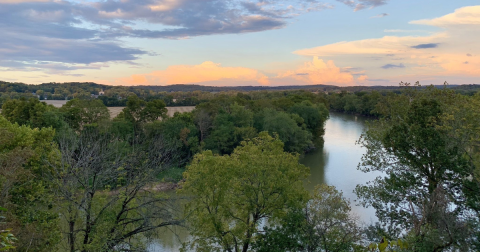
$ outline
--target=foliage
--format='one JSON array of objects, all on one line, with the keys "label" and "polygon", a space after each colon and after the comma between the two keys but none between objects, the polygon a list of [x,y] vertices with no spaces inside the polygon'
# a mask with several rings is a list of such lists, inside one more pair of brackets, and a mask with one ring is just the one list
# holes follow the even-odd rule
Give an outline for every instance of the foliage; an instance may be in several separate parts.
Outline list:
[{"label": "foliage", "polygon": [[135,124],[139,124],[154,121],[161,117],[165,119],[167,111],[166,106],[164,102],[160,100],[154,100],[147,102],[134,95],[128,97],[127,106],[122,112],[120,117],[124,117],[127,120]]},{"label": "foliage", "polygon": [[38,251],[50,251],[58,240],[58,216],[50,208],[54,200],[49,192],[50,182],[43,177],[49,168],[44,164],[44,160],[56,161],[56,147],[52,142],[54,134],[54,130],[50,128],[37,129],[10,123],[4,117],[0,116],[0,193],[0,203],[8,210],[4,225],[11,228],[18,240],[17,247],[20,251],[29,248],[34,248]]},{"label": "foliage", "polygon": [[65,120],[73,129],[80,130],[86,125],[96,124],[102,121],[109,120],[110,116],[109,112],[106,106],[99,100],[86,100],[74,99],[67,102],[60,110],[64,115]]},{"label": "foliage", "polygon": [[295,104],[288,109],[289,112],[293,114],[298,114],[303,120],[307,128],[310,132],[316,136],[323,136],[325,123],[329,117],[329,113],[327,109],[324,104],[320,103],[321,104],[312,104],[309,100],[299,103]]},{"label": "foliage", "polygon": [[146,143],[151,145],[162,146],[162,152],[163,165],[172,165],[175,167],[184,167],[186,163],[190,161],[194,154],[199,151],[199,133],[193,122],[193,115],[190,113],[176,113],[173,117],[166,120],[158,121],[145,125],[147,139]]},{"label": "foliage", "polygon": [[295,209],[287,214],[282,220],[279,225],[271,227],[265,227],[265,232],[256,240],[255,251],[262,252],[272,252],[303,251],[307,252],[322,251],[353,251],[358,245],[356,243],[361,240],[361,231],[359,227],[358,222],[355,218],[350,216],[350,209],[349,202],[343,197],[342,193],[337,191],[333,186],[321,185],[316,188],[311,198],[303,209]]},{"label": "foliage", "polygon": [[61,123],[63,119],[58,113],[56,108],[43,102],[41,102],[37,99],[33,98],[28,99],[30,100],[23,99],[15,100],[9,100],[4,103],[2,107],[2,115],[8,120],[13,123],[17,123],[20,125],[27,125],[33,128],[49,127],[52,126],[55,128],[60,128],[64,125]]},{"label": "foliage", "polygon": [[52,190],[57,199],[55,209],[62,217],[62,229],[63,239],[60,247],[65,250],[72,251],[111,251],[118,248],[129,251],[133,251],[144,246],[138,236],[164,226],[176,225],[180,223],[174,216],[174,211],[167,197],[156,190],[153,184],[156,180],[155,174],[162,170],[159,150],[154,146],[137,147],[134,152],[124,147],[125,143],[113,135],[100,133],[94,128],[83,132],[79,135],[63,135],[59,137],[60,162],[50,163],[51,169],[47,176],[54,185]]},{"label": "foliage", "polygon": [[472,231],[470,226],[471,216],[468,202],[469,196],[468,190],[472,190],[478,194],[478,188],[464,179],[472,174],[474,167],[458,143],[451,140],[449,134],[443,128],[445,107],[454,106],[455,94],[447,90],[429,89],[420,93],[414,90],[388,102],[390,106],[385,106],[385,118],[373,123],[359,141],[367,150],[358,168],[365,172],[374,171],[384,172],[385,176],[379,177],[369,184],[356,187],[356,193],[362,200],[363,206],[373,206],[380,221],[399,230],[405,230],[408,234],[408,243],[414,251],[437,251],[464,247],[471,238]]},{"label": "foliage", "polygon": [[[6,251],[10,250],[15,249],[15,241],[17,241],[17,240],[13,234],[11,233],[11,229],[7,229],[3,230],[0,230],[0,251]],[[6,211],[8,210],[0,206],[0,211]],[[0,216],[0,219],[4,219],[5,218],[4,216]]]},{"label": "foliage", "polygon": [[293,118],[296,118],[284,112],[280,112],[270,109],[265,109],[259,117],[256,117],[260,120],[257,126],[259,131],[267,131],[272,134],[278,134],[280,140],[282,140],[285,144],[285,150],[289,152],[293,152],[302,153],[308,150],[313,147],[312,138],[312,134],[307,130],[297,124],[303,125],[303,121],[298,122]]},{"label": "foliage", "polygon": [[306,167],[298,163],[298,156],[284,152],[282,142],[269,136],[266,132],[261,132],[258,138],[245,142],[230,155],[218,156],[209,151],[196,155],[192,163],[184,174],[185,180],[180,191],[184,195],[189,195],[193,197],[187,205],[186,214],[191,228],[191,232],[195,239],[192,243],[185,245],[200,251],[248,251],[258,234],[261,223],[268,220],[274,223],[276,219],[284,215],[290,207],[297,207],[305,201],[307,195],[301,180],[306,177],[308,173]]}]

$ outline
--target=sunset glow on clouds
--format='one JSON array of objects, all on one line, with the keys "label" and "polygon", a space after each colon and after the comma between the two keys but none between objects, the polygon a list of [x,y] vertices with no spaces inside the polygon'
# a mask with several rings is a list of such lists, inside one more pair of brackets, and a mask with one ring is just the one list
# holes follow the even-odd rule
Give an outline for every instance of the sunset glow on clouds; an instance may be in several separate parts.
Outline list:
[{"label": "sunset glow on clouds", "polygon": [[268,77],[258,72],[257,70],[240,67],[223,67],[219,64],[208,61],[201,64],[192,66],[188,65],[179,65],[169,66],[166,70],[156,71],[142,75],[132,75],[131,77],[118,79],[117,83],[124,85],[169,85],[174,84],[197,83],[206,84],[219,81],[229,82],[233,80],[241,82],[246,82],[252,85],[268,85],[269,83]]},{"label": "sunset glow on clouds", "polygon": [[326,84],[347,85],[351,85],[355,83],[354,78],[352,74],[347,72],[342,72],[340,68],[336,66],[332,60],[325,62],[317,57],[314,57],[312,62],[305,62],[304,65],[295,70],[289,71],[284,72],[279,74],[275,79],[291,78],[298,81],[301,84]]},{"label": "sunset glow on clouds", "polygon": [[477,42],[480,38],[480,6],[472,6],[458,9],[453,13],[434,19],[427,19],[409,22],[412,24],[427,25],[442,27],[442,30],[426,36],[386,36],[379,38],[336,43],[307,49],[303,49],[293,52],[299,55],[337,58],[347,56],[367,66],[372,65],[388,70],[395,70],[403,72],[403,75],[429,75],[442,78],[446,76],[465,76],[480,77],[480,47]]},{"label": "sunset glow on clouds", "polygon": [[[208,61],[198,65],[178,65],[170,66],[166,69],[145,74],[137,74],[127,77],[117,79],[111,84],[122,85],[161,85],[182,84],[189,83],[193,84],[216,85],[228,84],[247,85],[289,85],[294,84],[298,85],[319,84],[327,84],[350,85],[355,84],[354,76],[349,72],[344,72],[331,61],[325,62],[317,57],[314,57],[312,61],[307,62],[293,70],[280,72],[275,76],[269,77],[256,70],[242,67],[224,67],[217,63]],[[368,78],[362,74],[357,81],[364,81]]]},{"label": "sunset glow on clouds", "polygon": [[456,84],[478,83],[480,75],[480,7],[475,0],[454,1],[438,0],[433,7],[429,1],[361,0],[283,0],[273,1],[251,0],[146,0],[142,1],[128,0],[65,0],[0,0],[0,31],[2,35],[0,42],[0,80],[32,83],[74,81],[90,81],[115,85],[166,85],[170,84],[233,85],[297,85],[320,84],[345,85],[395,85],[401,81],[422,81],[439,85],[445,81]]}]

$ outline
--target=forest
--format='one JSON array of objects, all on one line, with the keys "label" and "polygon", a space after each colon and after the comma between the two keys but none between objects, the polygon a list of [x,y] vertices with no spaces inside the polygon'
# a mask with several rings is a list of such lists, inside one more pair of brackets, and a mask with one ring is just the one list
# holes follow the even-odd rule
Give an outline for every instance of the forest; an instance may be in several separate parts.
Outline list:
[{"label": "forest", "polygon": [[[0,83],[1,100],[0,133],[0,202],[2,219],[0,225],[0,251],[147,251],[146,240],[160,229],[180,226],[188,230],[192,239],[183,242],[182,251],[273,251],[480,251],[480,95],[475,86],[422,86],[405,82],[394,88],[348,89],[317,87],[313,90],[295,89],[276,90],[166,91],[135,87],[110,87],[93,84],[45,84],[33,91],[33,85]],[[352,203],[334,186],[318,185],[312,193],[306,190],[303,183],[310,173],[307,167],[299,163],[299,158],[321,145],[330,111],[366,116],[372,118],[358,142],[366,151],[357,168],[363,172],[379,172],[383,174],[367,184],[357,185],[355,192],[361,205],[374,208],[378,223],[362,224],[351,213]],[[196,106],[194,111],[167,116],[166,106]],[[44,103],[45,98],[69,100],[61,109]],[[125,107],[117,117],[111,118],[107,109],[112,106]]]}]

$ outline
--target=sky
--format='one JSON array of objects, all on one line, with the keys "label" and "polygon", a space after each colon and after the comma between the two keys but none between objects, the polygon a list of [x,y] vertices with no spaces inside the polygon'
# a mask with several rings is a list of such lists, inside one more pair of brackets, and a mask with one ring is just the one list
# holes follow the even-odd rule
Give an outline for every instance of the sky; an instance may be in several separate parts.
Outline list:
[{"label": "sky", "polygon": [[323,84],[346,86],[398,85],[400,81],[413,83],[418,81],[423,85],[448,83],[453,84],[480,84],[480,0],[237,0],[0,0],[0,80],[33,84],[52,82],[93,82],[110,85],[150,85],[195,84],[217,86],[267,85],[271,86]]}]

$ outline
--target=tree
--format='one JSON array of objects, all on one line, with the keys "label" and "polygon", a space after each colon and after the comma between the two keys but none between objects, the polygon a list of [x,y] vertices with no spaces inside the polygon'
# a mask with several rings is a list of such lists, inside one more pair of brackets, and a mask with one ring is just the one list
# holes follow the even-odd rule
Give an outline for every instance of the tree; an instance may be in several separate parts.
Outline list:
[{"label": "tree", "polygon": [[290,113],[297,114],[303,119],[306,126],[314,136],[322,136],[324,132],[324,127],[327,120],[329,116],[329,113],[324,104],[318,104],[314,105],[309,101],[304,101],[294,105],[288,110]]},{"label": "tree", "polygon": [[[46,103],[42,102],[35,98],[31,98],[28,100],[22,98],[18,100],[9,100],[4,103],[2,107],[2,115],[8,120],[13,123],[17,123],[20,125],[27,125],[33,128],[50,127],[48,126],[60,127],[62,119],[55,113],[57,109],[51,105],[47,105]],[[52,117],[56,117],[56,120],[51,120]]]},{"label": "tree", "polygon": [[409,243],[413,251],[441,251],[468,246],[468,242],[472,234],[470,209],[465,186],[468,182],[467,177],[473,174],[474,167],[457,143],[453,142],[443,128],[444,122],[444,112],[448,106],[454,106],[455,96],[451,91],[430,89],[420,92],[410,92],[389,101],[388,106],[384,106],[385,117],[371,125],[359,141],[367,150],[358,168],[364,172],[375,171],[382,171],[386,176],[379,177],[367,185],[357,186],[356,191],[364,206],[373,206],[380,221],[389,226],[408,233]]},{"label": "tree", "polygon": [[59,109],[63,112],[67,123],[74,129],[81,130],[85,125],[98,123],[109,119],[110,115],[107,107],[103,104],[101,100],[86,100],[74,99],[69,101]]},{"label": "tree", "polygon": [[313,148],[312,138],[312,134],[306,129],[302,129],[292,117],[292,116],[284,112],[281,112],[270,109],[264,109],[258,118],[257,125],[259,131],[267,131],[272,134],[278,134],[280,140],[282,140],[285,144],[285,151],[292,152],[303,153],[309,149]]},{"label": "tree", "polygon": [[182,185],[181,194],[194,197],[187,205],[186,210],[188,221],[191,227],[191,233],[196,239],[184,246],[201,251],[248,251],[258,235],[260,230],[260,225],[266,221],[273,223],[280,217],[285,215],[289,208],[295,208],[305,203],[308,194],[303,187],[303,180],[308,174],[308,168],[298,163],[298,155],[283,152],[283,144],[280,140],[272,138],[265,132],[261,132],[258,138],[245,142],[234,150],[232,154],[223,156],[213,155],[210,150],[196,155],[184,175],[185,181]]},{"label": "tree", "polygon": [[63,249],[67,251],[110,251],[120,248],[125,251],[133,251],[144,246],[138,236],[154,230],[161,227],[180,224],[179,220],[175,219],[175,211],[171,205],[172,201],[156,189],[153,183],[157,181],[155,176],[162,170],[162,154],[157,145],[133,148],[128,148],[128,144],[112,135],[99,133],[96,128],[87,128],[79,135],[66,134],[59,136],[60,162],[49,163],[51,170],[46,175],[53,184],[52,190],[57,200],[55,207],[62,219]]},{"label": "tree", "polygon": [[193,122],[193,115],[190,113],[175,113],[173,117],[160,121],[153,122],[145,125],[147,138],[146,144],[162,144],[164,151],[161,152],[163,158],[168,161],[168,163],[176,167],[184,167],[186,163],[190,161],[194,154],[199,151],[199,133]]},{"label": "tree", "polygon": [[209,138],[205,140],[206,145],[205,147],[221,154],[230,154],[233,150],[236,147],[244,140],[253,138],[257,136],[257,132],[255,128],[253,128],[253,113],[245,107],[234,103],[229,107],[228,112],[221,110],[216,116],[214,120],[211,134]]},{"label": "tree", "polygon": [[194,120],[200,132],[200,141],[204,141],[207,136],[212,124],[212,119],[208,112],[204,109],[200,109],[198,108],[192,112],[194,116]]},{"label": "tree", "polygon": [[282,218],[280,225],[269,227],[265,227],[265,232],[256,240],[255,251],[262,252],[285,252],[290,251],[294,252],[338,251],[353,251],[357,244],[361,239],[361,231],[356,218],[350,215],[350,206],[348,201],[343,197],[342,193],[337,191],[334,187],[325,185],[317,186],[311,198],[302,209],[295,209]]},{"label": "tree", "polygon": [[128,120],[135,124],[142,124],[147,122],[151,122],[156,120],[159,118],[166,118],[167,114],[166,104],[161,100],[154,100],[147,102],[141,99],[135,95],[132,95],[128,97],[127,105],[126,109],[125,107],[119,117],[123,117]]},{"label": "tree", "polygon": [[57,161],[56,146],[52,143],[55,131],[51,128],[33,129],[25,125],[21,126],[8,122],[4,117],[0,116],[0,204],[8,210],[4,223],[0,223],[1,229],[12,228],[12,232],[18,240],[16,246],[18,250],[51,251],[58,241],[58,216],[50,208],[54,200],[49,190],[51,183],[44,176],[48,169],[43,160]]},{"label": "tree", "polygon": [[[11,233],[11,229],[3,229],[1,230],[0,231],[0,251],[6,251],[10,250],[15,249],[15,241],[17,240],[13,234]],[[0,211],[6,211],[8,210],[0,206]],[[0,219],[4,219],[5,218],[4,216],[0,216]]]}]

